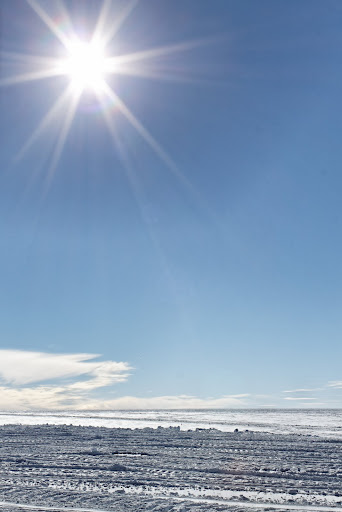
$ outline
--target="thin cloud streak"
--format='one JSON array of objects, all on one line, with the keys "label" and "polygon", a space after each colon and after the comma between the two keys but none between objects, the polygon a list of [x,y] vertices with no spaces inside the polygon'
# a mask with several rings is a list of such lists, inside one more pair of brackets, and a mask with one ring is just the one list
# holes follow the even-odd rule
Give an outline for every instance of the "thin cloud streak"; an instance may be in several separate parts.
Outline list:
[{"label": "thin cloud streak", "polygon": [[285,397],[282,399],[286,400],[299,401],[314,401],[318,399],[314,397]]},{"label": "thin cloud streak", "polygon": [[284,390],[283,393],[296,393],[309,392],[313,392],[320,391],[324,388],[297,388],[299,389],[289,390]]},{"label": "thin cloud streak", "polygon": [[139,397],[133,396],[125,396],[107,400],[94,399],[87,392],[91,389],[79,389],[74,385],[67,386],[39,386],[31,388],[28,387],[19,389],[18,388],[0,387],[0,410],[19,410],[114,410],[181,409],[209,409],[242,408],[247,405],[243,397],[239,398],[233,395],[219,398],[202,398],[184,395],[174,396]]},{"label": "thin cloud streak", "polygon": [[126,410],[139,409],[153,410],[154,409],[219,409],[239,407],[241,408],[246,406],[245,399],[249,395],[242,395],[238,399],[236,395],[230,395],[218,398],[201,398],[193,396],[183,395],[148,397],[125,396],[110,400],[104,401],[100,401],[86,404],[82,409],[122,409]]},{"label": "thin cloud streak", "polygon": [[342,381],[332,381],[328,383],[328,387],[330,387],[338,389],[342,389]]}]

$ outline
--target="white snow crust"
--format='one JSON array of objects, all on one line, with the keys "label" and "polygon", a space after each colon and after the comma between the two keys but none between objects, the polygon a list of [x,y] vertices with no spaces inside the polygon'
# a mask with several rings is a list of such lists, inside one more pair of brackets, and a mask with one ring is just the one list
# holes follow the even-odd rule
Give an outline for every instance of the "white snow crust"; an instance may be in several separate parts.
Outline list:
[{"label": "white snow crust", "polygon": [[0,512],[14,512],[31,510],[38,512],[79,510],[78,512],[110,511],[121,512],[158,511],[162,512],[249,511],[255,510],[266,511],[306,510],[317,511],[342,511],[342,440],[305,435],[289,435],[260,432],[224,432],[213,429],[190,431],[183,431],[178,428],[136,429],[73,426],[69,425],[0,425]]},{"label": "white snow crust", "polygon": [[41,424],[87,426],[115,428],[142,428],[149,427],[153,428],[162,427],[179,426],[181,430],[196,430],[196,428],[214,428],[221,431],[231,432],[236,428],[243,430],[247,429],[260,432],[265,432],[277,434],[308,434],[342,439],[342,409],[205,409],[199,410],[189,409],[187,410],[134,410],[80,411],[70,410],[48,411],[10,411],[0,411],[0,425],[15,424],[37,425]]}]

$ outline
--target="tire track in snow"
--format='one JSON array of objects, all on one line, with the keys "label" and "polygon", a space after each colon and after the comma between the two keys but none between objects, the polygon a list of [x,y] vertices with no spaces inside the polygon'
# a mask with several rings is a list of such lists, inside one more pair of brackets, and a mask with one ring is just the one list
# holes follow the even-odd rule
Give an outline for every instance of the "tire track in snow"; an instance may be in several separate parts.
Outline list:
[{"label": "tire track in snow", "polygon": [[[183,432],[175,429],[141,430],[109,429],[90,427],[60,426],[13,426],[0,427],[0,512],[16,512],[24,510],[51,511],[106,512],[113,509],[117,512],[128,512],[165,510],[174,511],[181,506],[184,511],[194,510],[201,512],[230,510],[231,512],[256,510],[285,511],[342,512],[341,480],[342,476],[342,441],[327,440],[310,436],[262,434],[249,432],[241,433],[210,431]],[[43,507],[36,503],[47,503]]]},{"label": "tire track in snow", "polygon": [[[171,499],[175,501],[184,502],[224,505],[230,508],[243,506],[246,509],[278,510],[284,512],[290,510],[294,510],[308,512],[342,512],[342,508],[340,507],[319,506],[290,504],[253,503],[247,503],[243,501],[212,500],[199,498],[179,498],[172,496],[155,496],[159,499],[169,500]],[[27,510],[46,512],[112,512],[114,510],[93,508],[48,506],[42,505],[33,505],[25,503],[19,503],[3,501],[0,501],[0,508],[19,508]]]}]

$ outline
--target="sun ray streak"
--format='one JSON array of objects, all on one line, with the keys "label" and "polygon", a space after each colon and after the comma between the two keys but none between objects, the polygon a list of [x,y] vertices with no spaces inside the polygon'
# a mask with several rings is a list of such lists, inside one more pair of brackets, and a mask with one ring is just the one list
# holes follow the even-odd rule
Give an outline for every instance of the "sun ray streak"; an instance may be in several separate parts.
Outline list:
[{"label": "sun ray streak", "polygon": [[185,184],[192,189],[192,185],[183,175],[179,170],[174,162],[154,138],[150,133],[134,115],[125,104],[111,88],[106,84],[104,84],[104,92],[113,103],[117,105],[117,106],[120,111],[154,151],[170,170]]},{"label": "sun ray streak", "polygon": [[202,39],[197,39],[187,42],[183,42],[159,47],[117,56],[108,59],[108,66],[116,69],[118,67],[122,64],[132,63],[155,58],[173,54],[192,50],[201,46],[204,46],[212,42],[218,41],[216,37],[215,39],[209,38]]},{"label": "sun ray streak", "polygon": [[95,43],[100,41],[103,46],[107,46],[117,33],[125,21],[137,5],[140,0],[131,0],[126,3],[125,7],[120,14],[115,17],[115,20],[107,31],[104,30],[105,22],[110,12],[110,8],[112,4],[112,0],[104,0],[104,1],[92,39]]},{"label": "sun ray streak", "polygon": [[27,65],[30,64],[35,64],[39,65],[52,67],[58,65],[58,59],[36,55],[21,53],[12,52],[0,51],[0,56],[3,63],[5,62],[11,64],[18,63]]},{"label": "sun ray streak", "polygon": [[195,199],[202,209],[206,211],[217,226],[218,224],[218,220],[216,215],[209,206],[198,191],[193,185],[180,171],[175,163],[164,150],[149,132],[128,108],[125,104],[108,85],[105,83],[103,87],[103,91],[117,107],[120,111],[143,138],[146,142],[163,162],[167,167],[179,180]]},{"label": "sun ray streak", "polygon": [[167,70],[159,71],[146,68],[140,68],[136,66],[130,67],[120,67],[115,70],[116,75],[121,75],[137,77],[149,79],[158,81],[178,83],[185,84],[194,84],[209,85],[213,85],[213,82],[199,78],[187,76],[182,76],[179,70],[177,75],[174,70],[172,73]]},{"label": "sun ray streak", "polygon": [[72,33],[73,35],[73,26],[72,21],[70,17],[69,12],[64,3],[64,0],[55,0],[55,3],[57,3],[59,7],[59,10],[62,14],[63,18],[63,23],[69,30],[69,37]]},{"label": "sun ray streak", "polygon": [[81,96],[75,94],[72,98],[69,107],[68,111],[64,120],[63,125],[58,138],[52,157],[47,176],[47,184],[49,185],[51,181],[52,177],[57,165],[64,147],[66,139],[71,127],[79,100]]},{"label": "sun ray streak", "polygon": [[48,27],[51,31],[60,41],[68,49],[69,40],[65,33],[62,31],[38,3],[36,0],[26,0],[27,2],[40,18]]},{"label": "sun ray streak", "polygon": [[22,159],[22,158],[37,140],[43,133],[48,126],[52,123],[56,116],[58,112],[62,107],[70,96],[71,90],[72,88],[70,84],[64,92],[56,101],[51,108],[46,114],[42,120],[39,125],[31,135],[15,158],[16,163]]},{"label": "sun ray streak", "polygon": [[96,24],[93,34],[92,38],[92,42],[97,43],[98,43],[100,38],[101,34],[103,34],[105,26],[107,20],[110,15],[110,8],[112,4],[111,0],[104,0],[102,4]]},{"label": "sun ray streak", "polygon": [[25,83],[30,81],[34,81],[51,78],[55,76],[59,76],[63,74],[60,70],[54,68],[52,69],[42,70],[34,72],[17,75],[5,78],[0,80],[0,86],[4,86]]},{"label": "sun ray streak", "polygon": [[[14,75],[0,79],[0,87],[65,75],[70,81],[70,85],[53,104],[18,154],[16,160],[21,159],[54,120],[64,105],[66,113],[59,132],[53,149],[47,176],[48,185],[51,180],[60,158],[73,121],[81,94],[89,89],[99,95],[99,102],[105,111],[105,98],[117,107],[117,111],[142,138],[164,165],[195,198],[200,205],[214,216],[199,193],[190,181],[183,174],[170,156],[126,104],[105,81],[106,75],[133,75],[163,80],[177,80],[177,70],[173,68],[170,73],[163,69],[167,63],[164,57],[188,51],[218,40],[218,38],[203,38],[141,50],[127,54],[107,57],[105,53],[106,47],[114,37],[137,5],[140,0],[125,0],[123,9],[115,16],[111,16],[112,0],[102,0],[90,43],[85,43],[77,38],[72,26],[72,21],[62,0],[56,0],[54,5],[58,5],[59,11],[67,25],[66,30],[59,27],[47,10],[43,8],[39,0],[26,0],[27,3],[44,24],[67,50],[65,58],[51,58],[15,53],[0,54],[5,56],[7,65],[31,65],[30,72]],[[180,78],[184,69],[178,72]],[[69,105],[65,104],[69,98]]]},{"label": "sun ray streak", "polygon": [[[146,213],[146,209],[144,205],[146,202],[142,188],[139,183],[135,174],[133,171],[126,155],[124,146],[120,140],[113,118],[112,118],[104,108],[103,113],[106,125],[112,137],[118,152],[119,157],[124,167],[131,189],[140,212],[141,217],[157,255],[167,283],[170,291],[176,300],[180,311],[184,318],[188,318],[187,312],[184,306],[184,301],[179,292],[179,287],[167,258],[166,254],[157,235],[156,231],[150,218]],[[98,95],[98,100],[103,104],[102,98]]]}]

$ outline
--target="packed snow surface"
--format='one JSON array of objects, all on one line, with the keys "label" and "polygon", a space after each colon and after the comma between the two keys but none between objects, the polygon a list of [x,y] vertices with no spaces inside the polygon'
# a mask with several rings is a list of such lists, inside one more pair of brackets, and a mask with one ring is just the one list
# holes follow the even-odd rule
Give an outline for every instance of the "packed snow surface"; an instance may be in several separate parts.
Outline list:
[{"label": "packed snow surface", "polygon": [[342,511],[342,439],[300,434],[277,434],[250,431],[226,432],[213,429],[185,431],[177,427],[133,429],[67,425],[5,425],[0,427],[0,512],[14,512],[29,510],[39,512],[76,510],[80,512],[107,511],[123,512],[156,511],[164,512],[245,511],[284,511],[288,510],[327,511]]}]

